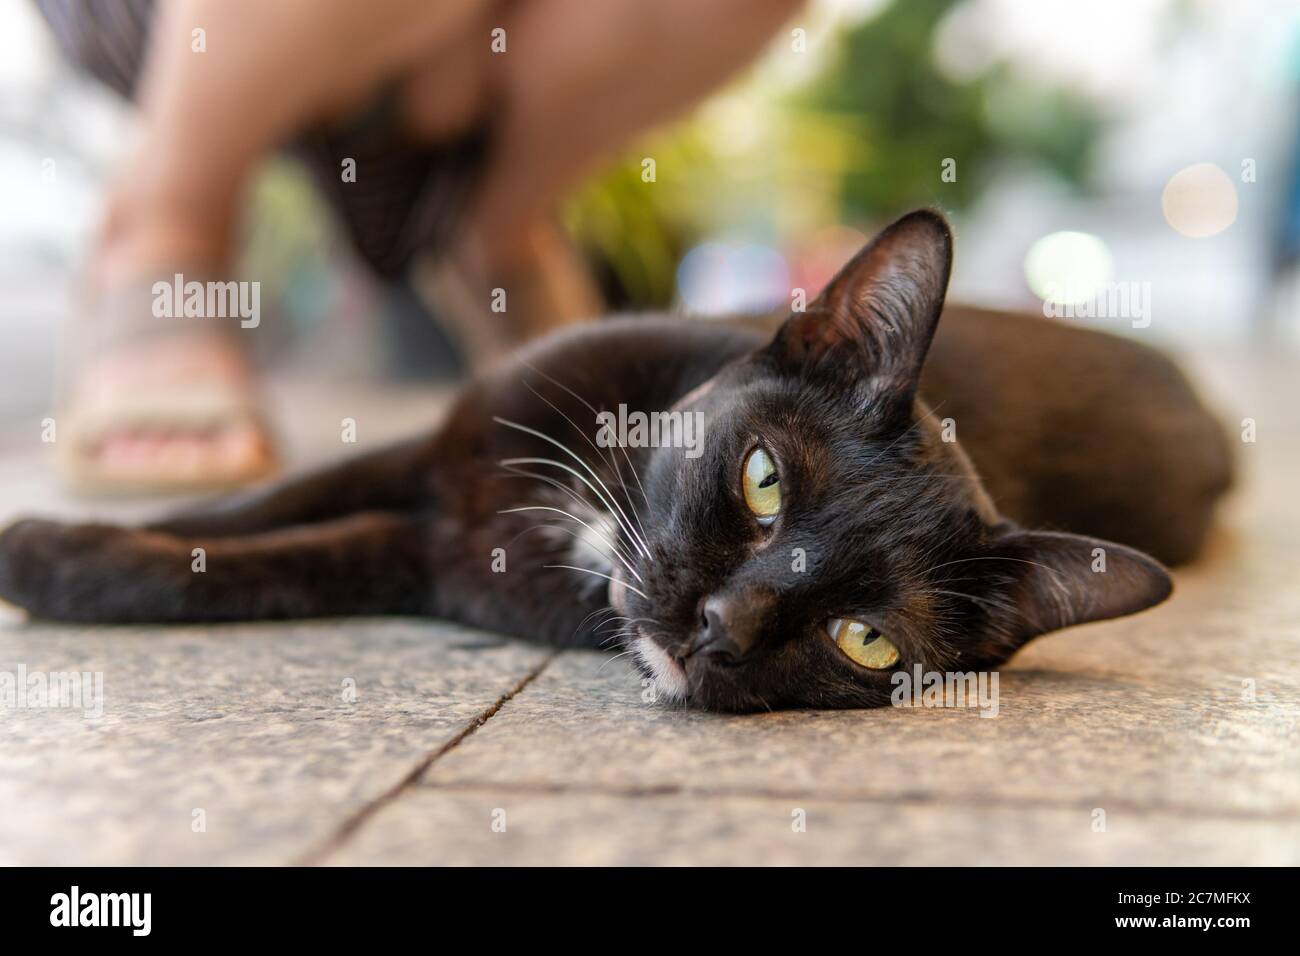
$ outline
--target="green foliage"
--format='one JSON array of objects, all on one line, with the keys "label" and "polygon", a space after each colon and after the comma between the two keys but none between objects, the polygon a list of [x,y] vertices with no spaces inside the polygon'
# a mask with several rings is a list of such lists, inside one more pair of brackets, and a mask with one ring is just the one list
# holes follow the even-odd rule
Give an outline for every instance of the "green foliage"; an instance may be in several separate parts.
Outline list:
[{"label": "green foliage", "polygon": [[[829,38],[815,54],[827,61],[819,74],[793,93],[774,92],[751,77],[732,94],[750,108],[749,139],[739,152],[718,127],[717,110],[704,109],[666,134],[655,136],[587,186],[571,202],[566,215],[570,229],[601,266],[615,305],[662,306],[672,299],[675,264],[684,250],[704,236],[725,232],[793,241],[821,226],[838,223],[867,225],[910,207],[935,204],[957,211],[977,198],[995,167],[1014,161],[1037,165],[1080,187],[1088,171],[1089,149],[1103,121],[1094,109],[1070,92],[1035,83],[1006,67],[995,67],[970,82],[956,82],[939,71],[933,58],[935,30],[956,0],[898,0],[870,19]],[[654,184],[641,181],[641,159],[654,156],[659,176]],[[956,160],[956,181],[941,180],[944,159]]]},{"label": "green foliage", "polygon": [[[843,35],[841,56],[799,98],[806,108],[836,115],[856,127],[858,136],[870,147],[861,152],[861,162],[846,173],[844,186],[845,216],[872,218],[917,205],[938,203],[950,209],[965,206],[977,196],[993,167],[1015,156],[1042,163],[1067,180],[1079,184],[1087,168],[1087,150],[1099,127],[1099,120],[1084,103],[1064,92],[1036,86],[1000,67],[968,84],[955,83],[937,70],[933,55],[934,31],[955,0],[910,0],[891,4],[880,15]],[[957,179],[950,183],[940,181],[941,164],[948,157],[957,161]]]}]

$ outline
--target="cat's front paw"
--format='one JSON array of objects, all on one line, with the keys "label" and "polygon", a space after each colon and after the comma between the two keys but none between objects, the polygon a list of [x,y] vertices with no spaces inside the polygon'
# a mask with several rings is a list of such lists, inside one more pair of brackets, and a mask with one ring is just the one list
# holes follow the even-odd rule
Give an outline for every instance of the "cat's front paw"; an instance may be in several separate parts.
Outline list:
[{"label": "cat's front paw", "polygon": [[38,558],[40,544],[55,523],[36,519],[22,519],[11,524],[0,532],[0,599],[26,609],[38,591],[43,577]]},{"label": "cat's front paw", "polygon": [[0,599],[24,609],[34,616],[62,617],[60,603],[67,584],[76,578],[78,561],[103,549],[120,530],[109,525],[83,524],[75,525],[41,519],[20,519],[0,531]]}]

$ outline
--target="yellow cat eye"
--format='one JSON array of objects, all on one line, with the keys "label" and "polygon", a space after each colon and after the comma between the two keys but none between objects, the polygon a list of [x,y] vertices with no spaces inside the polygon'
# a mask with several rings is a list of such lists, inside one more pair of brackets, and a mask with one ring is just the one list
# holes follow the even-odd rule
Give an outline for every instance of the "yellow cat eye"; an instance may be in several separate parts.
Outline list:
[{"label": "yellow cat eye", "polygon": [[870,669],[883,670],[893,667],[898,661],[900,656],[896,647],[875,628],[862,622],[850,619],[833,618],[827,622],[826,629],[841,651],[857,664]]},{"label": "yellow cat eye", "polygon": [[771,457],[762,448],[755,448],[748,456],[744,464],[742,487],[745,502],[760,524],[767,525],[774,521],[781,508],[781,495],[779,477]]}]

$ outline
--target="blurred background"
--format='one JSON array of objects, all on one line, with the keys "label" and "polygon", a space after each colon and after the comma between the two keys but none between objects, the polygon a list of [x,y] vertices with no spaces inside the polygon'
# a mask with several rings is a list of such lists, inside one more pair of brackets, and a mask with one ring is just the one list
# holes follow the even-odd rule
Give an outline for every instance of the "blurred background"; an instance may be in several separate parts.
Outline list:
[{"label": "blurred background", "polygon": [[[561,219],[612,309],[670,308],[704,316],[787,305],[794,287],[814,292],[874,228],[911,207],[935,204],[952,215],[958,239],[951,300],[1038,310],[1063,288],[1075,300],[1110,283],[1149,283],[1151,325],[1140,330],[1120,319],[1077,319],[1181,349],[1292,348],[1300,337],[1300,153],[1300,15],[1294,2],[1188,0],[814,0],[777,35],[757,64],[678,122],[634,143],[570,196]],[[100,219],[104,186],[132,131],[132,107],[62,60],[37,12],[23,0],[0,0],[0,418],[32,420],[50,407],[61,324],[71,305],[77,271]],[[264,359],[288,372],[339,381],[422,379],[454,375],[458,359],[431,327],[428,306],[407,282],[380,283],[356,265],[301,169],[282,158],[268,163],[251,198],[244,256],[263,281]],[[645,179],[646,159],[654,160],[654,182]]]}]

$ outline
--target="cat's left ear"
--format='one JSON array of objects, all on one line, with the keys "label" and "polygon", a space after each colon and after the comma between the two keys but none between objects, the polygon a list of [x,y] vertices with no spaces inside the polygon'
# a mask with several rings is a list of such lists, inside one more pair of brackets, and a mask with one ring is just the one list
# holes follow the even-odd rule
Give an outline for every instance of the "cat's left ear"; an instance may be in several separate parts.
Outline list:
[{"label": "cat's left ear", "polygon": [[1065,627],[1132,614],[1162,602],[1171,593],[1173,585],[1169,573],[1158,561],[1138,550],[1112,542],[1074,534],[1013,529],[1002,536],[990,557],[1002,560],[1003,593],[1007,600],[1000,625],[1013,650],[1035,636]]},{"label": "cat's left ear", "polygon": [[910,403],[943,305],[952,264],[952,236],[945,218],[935,211],[919,210],[903,216],[879,234],[843,267],[805,312],[792,314],[768,348],[768,354],[786,369],[827,371],[876,380],[878,385]]}]

